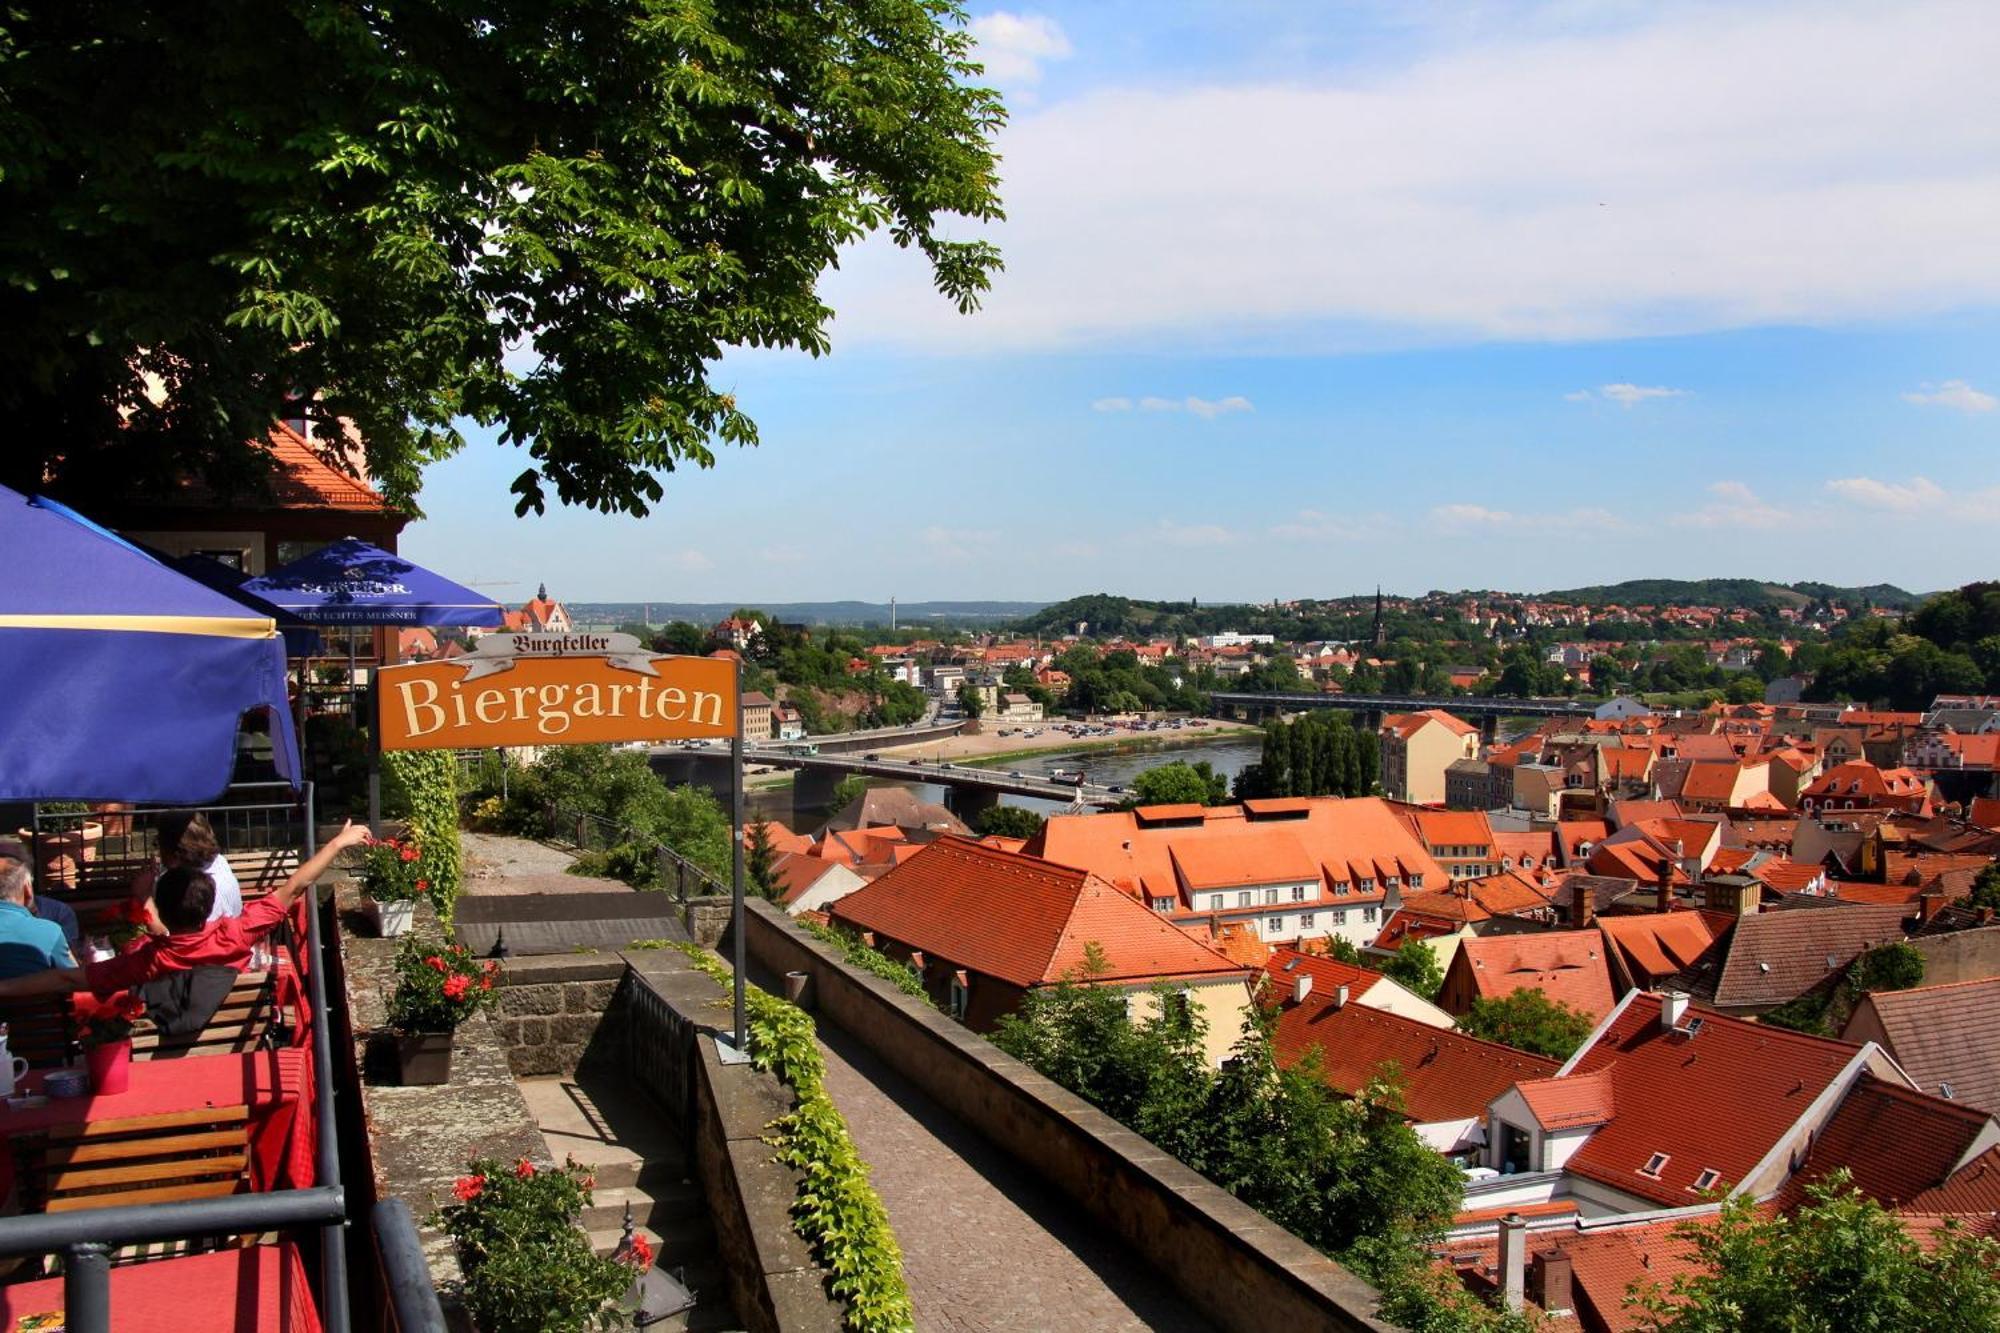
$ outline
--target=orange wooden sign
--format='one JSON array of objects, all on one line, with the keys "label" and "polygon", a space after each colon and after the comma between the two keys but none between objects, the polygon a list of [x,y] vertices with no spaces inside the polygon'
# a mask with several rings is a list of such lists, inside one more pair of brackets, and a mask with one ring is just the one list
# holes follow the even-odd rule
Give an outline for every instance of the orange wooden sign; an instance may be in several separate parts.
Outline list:
[{"label": "orange wooden sign", "polygon": [[451,660],[384,667],[377,672],[378,732],[382,749],[461,749],[734,737],[740,725],[735,663],[726,659],[639,654],[566,653],[530,654],[477,653]]}]

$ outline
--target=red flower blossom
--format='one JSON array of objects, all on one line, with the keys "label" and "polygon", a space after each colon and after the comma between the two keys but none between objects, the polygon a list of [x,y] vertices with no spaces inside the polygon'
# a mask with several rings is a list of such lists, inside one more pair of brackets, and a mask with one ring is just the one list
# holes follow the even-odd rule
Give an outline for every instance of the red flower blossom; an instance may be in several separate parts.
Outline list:
[{"label": "red flower blossom", "polygon": [[420,878],[415,881],[415,889],[419,892],[429,892],[429,884],[426,879]]},{"label": "red flower blossom", "polygon": [[416,861],[420,854],[415,848],[404,847],[400,849],[399,855],[402,861],[409,862]]},{"label": "red flower blossom", "polygon": [[449,999],[456,1000],[463,999],[471,987],[471,979],[463,975],[452,975],[445,980],[442,987],[444,995]]},{"label": "red flower blossom", "polygon": [[454,1185],[454,1194],[462,1202],[469,1202],[480,1196],[486,1183],[484,1176],[474,1175],[459,1178]]},{"label": "red flower blossom", "polygon": [[632,1239],[631,1261],[636,1268],[642,1271],[650,1267],[653,1261],[653,1250],[644,1235],[635,1232]]},{"label": "red flower blossom", "polygon": [[583,1179],[581,1183],[582,1188],[587,1191],[594,1190],[596,1183],[594,1175],[586,1175]]},{"label": "red flower blossom", "polygon": [[480,987],[482,991],[490,991],[492,988],[492,979],[490,975],[481,978]]},{"label": "red flower blossom", "polygon": [[517,1164],[515,1171],[517,1178],[526,1180],[535,1174],[535,1167],[528,1159],[522,1158]]},{"label": "red flower blossom", "polygon": [[424,960],[426,965],[441,973],[447,972],[451,969],[442,957],[438,955],[430,955]]}]

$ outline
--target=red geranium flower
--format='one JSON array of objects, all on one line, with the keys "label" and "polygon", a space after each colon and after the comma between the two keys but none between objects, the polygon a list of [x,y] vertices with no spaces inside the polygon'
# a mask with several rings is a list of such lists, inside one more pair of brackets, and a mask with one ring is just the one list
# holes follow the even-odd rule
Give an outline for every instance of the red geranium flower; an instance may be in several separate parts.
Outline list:
[{"label": "red geranium flower", "polygon": [[635,1267],[642,1271],[650,1267],[653,1261],[653,1250],[644,1235],[635,1232],[632,1239],[631,1260]]},{"label": "red geranium flower", "polygon": [[480,985],[481,991],[490,991],[492,988],[492,980],[491,976],[481,977]]},{"label": "red geranium flower", "polygon": [[535,1175],[535,1167],[528,1159],[522,1158],[517,1164],[515,1171],[518,1179],[527,1179]]},{"label": "red geranium flower", "polygon": [[454,1194],[462,1202],[470,1202],[482,1193],[485,1183],[485,1176],[474,1175],[459,1178],[454,1185]]},{"label": "red geranium flower", "polygon": [[415,848],[405,847],[400,850],[400,858],[405,862],[409,862],[417,860],[420,854]]},{"label": "red geranium flower", "polygon": [[428,892],[429,886],[427,879],[420,878],[415,881],[415,889],[419,892]]},{"label": "red geranium flower", "polygon": [[463,975],[454,975],[447,978],[443,984],[443,992],[445,996],[453,1000],[462,999],[469,991],[471,983],[469,978]]},{"label": "red geranium flower", "polygon": [[441,973],[447,972],[450,970],[448,965],[440,955],[430,955],[424,960],[426,964]]}]

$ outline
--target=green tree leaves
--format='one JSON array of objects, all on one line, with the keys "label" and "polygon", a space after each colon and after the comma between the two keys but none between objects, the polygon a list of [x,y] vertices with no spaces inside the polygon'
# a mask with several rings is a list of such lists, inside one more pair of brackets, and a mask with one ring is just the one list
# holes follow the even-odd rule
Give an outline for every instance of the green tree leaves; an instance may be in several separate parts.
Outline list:
[{"label": "green tree leaves", "polygon": [[1500,998],[1476,998],[1467,1014],[1458,1023],[1459,1029],[1469,1035],[1560,1060],[1567,1060],[1587,1039],[1595,1025],[1589,1016],[1559,1001],[1552,1000],[1539,988],[1523,988]]}]

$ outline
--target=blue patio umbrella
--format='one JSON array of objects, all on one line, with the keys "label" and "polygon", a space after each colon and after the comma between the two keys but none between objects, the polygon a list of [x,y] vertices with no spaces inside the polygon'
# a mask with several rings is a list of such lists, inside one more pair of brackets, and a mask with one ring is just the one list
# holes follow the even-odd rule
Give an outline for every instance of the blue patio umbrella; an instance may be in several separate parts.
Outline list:
[{"label": "blue patio umbrella", "polygon": [[497,628],[504,626],[503,610],[492,600],[403,558],[350,536],[241,585],[244,591],[313,623],[364,626],[451,626]]},{"label": "blue patio umbrella", "polygon": [[226,789],[235,768],[237,732],[245,712],[268,709],[276,769],[296,786],[301,769],[287,699],[285,650],[272,620],[188,578],[109,531],[51,502],[31,499],[0,485],[0,746],[0,801],[103,800],[187,804],[209,801]]},{"label": "blue patio umbrella", "polygon": [[297,615],[243,589],[250,575],[202,554],[190,554],[166,560],[174,569],[212,589],[272,618],[279,629],[288,658],[315,657],[322,651],[321,635],[311,624]]}]

